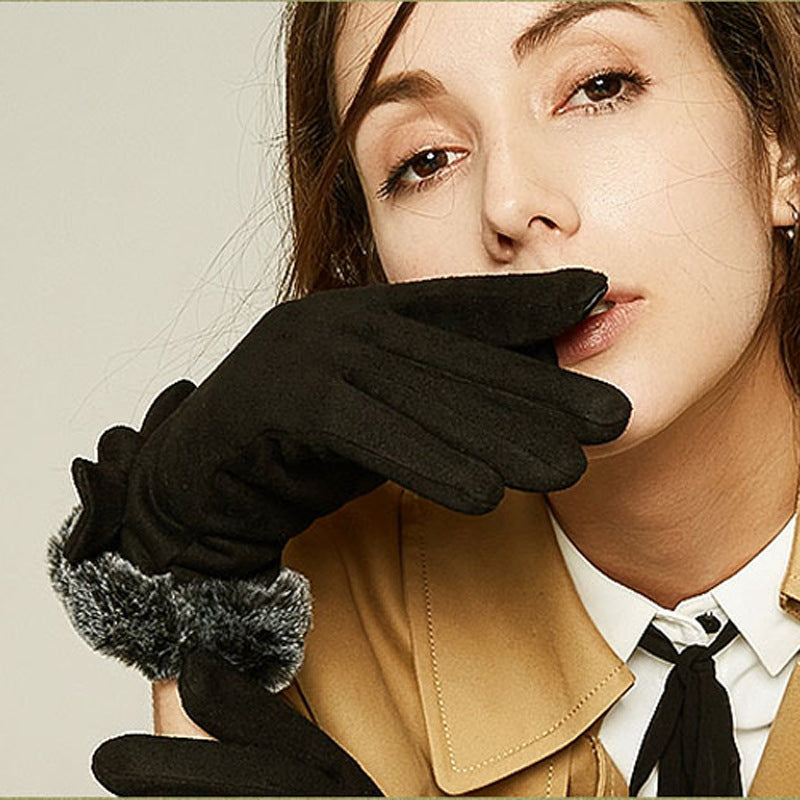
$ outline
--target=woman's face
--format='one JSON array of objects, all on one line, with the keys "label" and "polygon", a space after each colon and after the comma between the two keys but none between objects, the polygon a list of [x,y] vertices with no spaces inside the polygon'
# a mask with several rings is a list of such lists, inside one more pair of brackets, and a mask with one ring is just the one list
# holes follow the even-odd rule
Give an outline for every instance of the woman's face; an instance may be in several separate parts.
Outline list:
[{"label": "woman's face", "polygon": [[[598,456],[619,452],[658,433],[713,389],[717,392],[753,338],[764,312],[770,285],[771,225],[791,222],[774,219],[781,205],[757,193],[748,119],[690,10],[682,3],[450,3],[418,3],[382,68],[379,84],[404,74],[410,81],[366,114],[352,146],[382,264],[389,282],[470,274],[548,271],[578,264],[607,274],[611,292],[640,298],[641,313],[608,349],[569,365],[568,369],[615,384],[630,398],[634,411],[627,431],[613,443],[588,448]],[[396,8],[395,3],[358,3],[350,5],[337,52],[337,101],[342,112],[350,102],[370,57]]]}]

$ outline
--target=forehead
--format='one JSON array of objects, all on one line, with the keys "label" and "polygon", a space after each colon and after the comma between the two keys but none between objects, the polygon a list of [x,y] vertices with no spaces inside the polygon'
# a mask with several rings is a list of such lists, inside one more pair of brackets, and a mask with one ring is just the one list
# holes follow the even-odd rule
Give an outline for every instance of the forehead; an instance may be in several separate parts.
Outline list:
[{"label": "forehead", "polygon": [[[381,69],[381,77],[413,69],[424,69],[434,73],[452,70],[479,70],[484,59],[506,58],[510,65],[514,60],[513,43],[528,27],[564,6],[598,9],[581,20],[581,27],[591,27],[602,13],[613,9],[599,7],[618,5],[641,6],[665,33],[677,33],[684,46],[691,46],[691,39],[702,40],[700,27],[683,2],[654,2],[609,4],[593,2],[426,2],[417,2]],[[396,2],[350,2],[343,5],[344,20],[335,54],[336,88],[337,105],[341,114],[353,98],[371,57],[400,4]],[[646,16],[616,11],[618,24],[632,25]]]}]

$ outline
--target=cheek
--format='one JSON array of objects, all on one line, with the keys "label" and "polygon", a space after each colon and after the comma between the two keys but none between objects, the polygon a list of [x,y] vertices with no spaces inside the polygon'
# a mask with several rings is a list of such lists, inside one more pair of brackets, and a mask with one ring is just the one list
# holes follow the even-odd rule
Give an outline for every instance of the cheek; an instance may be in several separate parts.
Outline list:
[{"label": "cheek", "polygon": [[423,243],[419,236],[404,235],[399,231],[381,232],[379,228],[373,231],[377,249],[386,279],[391,283],[399,283],[437,277],[443,277],[449,274],[447,267],[443,265],[443,256],[452,250],[452,243],[447,246],[439,240],[434,242],[427,240]]},{"label": "cheek", "polygon": [[712,397],[726,385],[727,377],[749,347],[766,310],[771,280],[770,248],[758,248],[759,233],[755,214],[741,212],[737,224],[712,236],[703,228],[661,242],[650,237],[649,248],[639,248],[643,260],[629,268],[648,301],[648,310],[617,344],[604,353],[575,367],[577,372],[612,383],[626,393],[635,409],[627,432],[616,442],[604,447],[607,453],[620,452],[660,432],[705,396]]},{"label": "cheek", "polygon": [[413,200],[404,206],[401,200],[389,213],[374,209],[370,210],[371,222],[376,245],[387,280],[392,283],[486,272],[480,268],[486,258],[481,255],[480,228],[474,205],[466,197],[453,195],[450,202],[433,211],[417,211],[412,206]]},{"label": "cheek", "polygon": [[[648,301],[648,310],[613,348],[570,369],[611,383],[626,393],[634,406],[631,424],[620,440],[586,450],[595,457],[624,451],[663,430],[703,397],[716,396],[751,343],[765,312],[771,284],[771,235],[765,210],[758,205],[746,119],[728,104],[707,103],[700,114],[689,103],[683,114],[646,134],[630,138],[624,158],[612,152],[590,202],[584,232],[594,243],[586,246],[587,260],[606,265],[611,281],[636,285]],[[622,179],[624,163],[628,164],[628,178]]]}]

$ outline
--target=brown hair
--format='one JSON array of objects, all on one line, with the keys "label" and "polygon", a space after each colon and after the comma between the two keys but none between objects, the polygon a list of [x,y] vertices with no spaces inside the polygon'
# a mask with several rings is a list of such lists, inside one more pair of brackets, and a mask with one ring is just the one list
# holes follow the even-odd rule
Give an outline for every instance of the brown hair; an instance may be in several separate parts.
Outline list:
[{"label": "brown hair", "polygon": [[[380,69],[415,3],[401,3],[373,56],[344,121],[339,121],[335,104],[334,53],[348,3],[333,2],[289,2],[284,19],[286,58],[286,150],[291,196],[291,255],[279,289],[281,299],[297,298],[327,289],[387,282],[373,243],[364,195],[346,145]],[[750,121],[753,152],[761,178],[757,188],[763,192],[768,186],[768,164],[764,138],[774,134],[793,168],[800,162],[800,10],[795,2],[690,2],[686,5],[693,11]],[[800,229],[793,247],[782,230],[772,232],[772,290],[759,337],[773,324],[777,326],[783,363],[789,385],[800,396]]]}]

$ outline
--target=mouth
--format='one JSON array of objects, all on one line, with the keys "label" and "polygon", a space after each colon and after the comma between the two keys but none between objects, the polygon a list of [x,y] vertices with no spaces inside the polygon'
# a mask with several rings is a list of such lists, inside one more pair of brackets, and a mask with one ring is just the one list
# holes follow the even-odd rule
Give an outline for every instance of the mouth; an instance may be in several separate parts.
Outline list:
[{"label": "mouth", "polygon": [[614,307],[616,303],[602,299],[594,306],[586,318],[598,315],[607,311]]},{"label": "mouth", "polygon": [[608,349],[620,339],[622,335],[645,309],[646,301],[639,295],[633,292],[616,289],[610,289],[581,321],[565,331],[553,340],[560,367],[571,366]]}]

